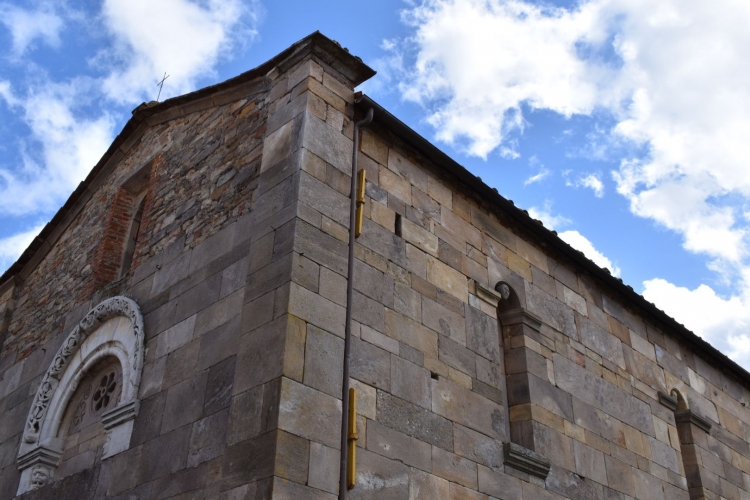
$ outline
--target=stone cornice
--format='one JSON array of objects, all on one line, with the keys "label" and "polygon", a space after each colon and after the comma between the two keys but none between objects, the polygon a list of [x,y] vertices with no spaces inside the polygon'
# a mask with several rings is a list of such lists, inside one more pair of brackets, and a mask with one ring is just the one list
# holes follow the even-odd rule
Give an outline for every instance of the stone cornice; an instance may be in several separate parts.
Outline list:
[{"label": "stone cornice", "polygon": [[677,410],[678,403],[677,399],[663,392],[659,391],[658,396],[659,402],[664,406],[668,408],[673,411]]},{"label": "stone cornice", "polygon": [[690,423],[696,426],[708,434],[713,424],[707,419],[695,413],[689,409],[685,410],[680,410],[675,412],[675,421],[678,423]]},{"label": "stone cornice", "polygon": [[515,469],[543,479],[546,479],[551,467],[551,463],[549,459],[533,451],[514,443],[506,442],[504,445],[504,451],[505,465],[509,466]]}]

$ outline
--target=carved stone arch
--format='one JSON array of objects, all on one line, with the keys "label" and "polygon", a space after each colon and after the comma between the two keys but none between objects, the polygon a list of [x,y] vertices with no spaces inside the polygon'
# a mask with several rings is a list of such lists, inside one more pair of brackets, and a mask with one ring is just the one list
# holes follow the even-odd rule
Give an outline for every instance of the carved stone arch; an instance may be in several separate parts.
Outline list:
[{"label": "carved stone arch", "polygon": [[106,358],[118,359],[122,373],[122,393],[117,406],[101,415],[106,434],[102,458],[108,458],[128,448],[135,418],[139,406],[138,395],[144,358],[144,335],[143,318],[137,303],[130,298],[118,296],[103,301],[86,314],[64,341],[42,379],[29,412],[21,442],[17,462],[21,475],[18,494],[41,486],[53,478],[62,454],[62,442],[58,435],[61,423],[67,406],[81,379],[90,368]]}]

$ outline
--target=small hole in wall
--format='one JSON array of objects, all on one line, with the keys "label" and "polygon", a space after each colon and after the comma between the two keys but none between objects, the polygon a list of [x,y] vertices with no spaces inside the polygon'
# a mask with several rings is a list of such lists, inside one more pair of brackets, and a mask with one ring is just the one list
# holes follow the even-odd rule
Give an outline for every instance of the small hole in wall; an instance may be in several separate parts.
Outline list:
[{"label": "small hole in wall", "polygon": [[430,372],[431,376],[432,379],[439,380],[439,376],[438,374],[434,372]]},{"label": "small hole in wall", "polygon": [[394,231],[397,236],[401,237],[402,235],[402,217],[398,212],[395,216],[395,224]]}]

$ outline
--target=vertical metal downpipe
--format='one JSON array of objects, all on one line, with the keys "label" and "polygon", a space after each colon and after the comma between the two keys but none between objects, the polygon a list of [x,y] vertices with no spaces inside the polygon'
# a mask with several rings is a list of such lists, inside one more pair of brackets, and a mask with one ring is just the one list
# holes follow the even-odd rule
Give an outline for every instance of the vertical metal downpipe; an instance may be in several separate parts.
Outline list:
[{"label": "vertical metal downpipe", "polygon": [[357,161],[359,145],[359,128],[369,125],[373,121],[374,110],[370,107],[365,118],[354,125],[352,164],[350,202],[350,215],[347,290],[347,301],[345,325],[345,335],[342,395],[341,451],[340,468],[339,500],[345,500],[348,492],[346,477],[348,453],[348,430],[349,385],[351,328],[353,301],[354,268],[355,220],[357,191]]}]

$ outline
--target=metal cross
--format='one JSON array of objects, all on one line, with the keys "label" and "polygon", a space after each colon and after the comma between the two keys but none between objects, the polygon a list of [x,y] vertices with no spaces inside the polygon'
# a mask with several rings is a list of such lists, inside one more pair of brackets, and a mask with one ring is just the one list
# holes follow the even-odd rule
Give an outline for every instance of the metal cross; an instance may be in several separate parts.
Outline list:
[{"label": "metal cross", "polygon": [[157,83],[157,87],[158,85],[160,87],[158,95],[156,100],[158,103],[160,96],[165,80],[171,75],[167,75],[165,71],[164,76],[161,81]]}]

